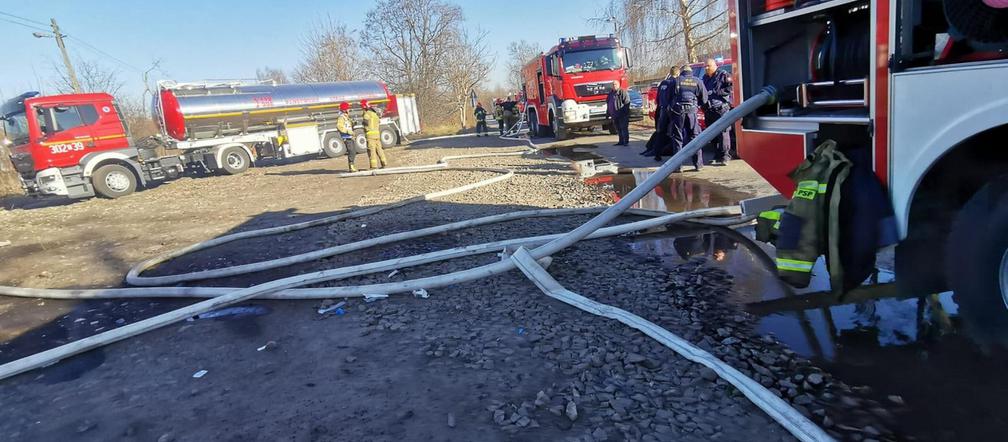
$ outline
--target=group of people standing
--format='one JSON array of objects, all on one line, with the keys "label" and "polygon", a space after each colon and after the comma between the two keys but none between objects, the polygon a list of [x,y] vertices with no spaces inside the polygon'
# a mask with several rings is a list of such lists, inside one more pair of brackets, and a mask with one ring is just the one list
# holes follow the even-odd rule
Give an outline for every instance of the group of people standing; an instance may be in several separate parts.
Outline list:
[{"label": "group of people standing", "polygon": [[[719,119],[730,109],[732,82],[727,72],[718,69],[717,61],[708,58],[705,68],[705,73],[702,79],[695,78],[689,65],[671,69],[667,78],[659,84],[655,117],[655,132],[642,155],[653,156],[657,161],[661,161],[663,156],[675,154],[700,133],[697,112],[702,108],[708,127]],[[727,129],[713,141],[715,148],[714,165],[725,165],[730,159],[730,137]],[[694,155],[693,164],[696,170],[700,170],[704,164],[702,148]]]},{"label": "group of people standing", "polygon": [[[519,110],[518,103],[509,95],[506,100],[498,98],[494,100],[493,107],[493,115],[498,124],[499,134],[502,136],[517,124],[521,114]],[[488,113],[481,103],[477,103],[474,113],[476,120],[476,136],[489,136],[486,120]]]},{"label": "group of people standing", "polygon": [[[367,148],[369,159],[370,169],[385,168],[388,164],[380,139],[380,125],[381,115],[376,108],[372,107],[367,100],[361,100],[360,105],[362,109],[362,124],[365,130]],[[348,168],[350,172],[357,172],[355,164],[356,152],[353,146],[354,140],[354,124],[349,115],[350,107],[349,102],[342,102],[339,107],[340,111],[336,120],[336,128],[343,142],[348,159]]]}]

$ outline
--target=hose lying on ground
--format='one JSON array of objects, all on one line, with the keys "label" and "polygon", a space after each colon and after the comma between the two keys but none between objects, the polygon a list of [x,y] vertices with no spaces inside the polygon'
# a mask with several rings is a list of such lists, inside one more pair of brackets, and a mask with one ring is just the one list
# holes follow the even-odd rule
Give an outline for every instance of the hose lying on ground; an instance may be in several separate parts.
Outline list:
[{"label": "hose lying on ground", "polygon": [[[283,292],[288,289],[340,278],[394,268],[445,259],[454,253],[462,253],[456,256],[478,253],[463,247],[429,254],[292,276],[241,289],[219,289],[227,292],[188,306],[69,343],[0,366],[0,379],[52,364],[64,358],[115,342],[222,307],[264,295],[282,293],[328,297],[399,293],[446,286],[501,274],[515,268],[515,262],[509,259],[461,271],[410,280],[354,287],[339,287]],[[541,244],[526,253],[528,259],[538,261],[593,235],[618,231],[628,225],[610,227],[608,231],[603,227],[628,210],[697,151],[739,119],[773,99],[775,92],[772,87],[766,89],[742,103],[709,127],[622,199],[579,227],[568,233],[516,240],[510,245]],[[355,216],[361,216],[419,201],[459,192],[505,179],[514,174],[511,170],[482,168],[476,170],[497,171],[504,175],[461,187],[398,202],[291,225],[238,233],[196,244],[144,262],[131,269],[128,282],[150,282],[139,275],[140,271],[168,259],[235,240],[277,234],[333,222]],[[773,417],[796,436],[805,440],[830,440],[824,433],[811,438],[795,429],[815,425],[797,413],[771,413]],[[161,294],[177,289],[192,296],[215,296],[206,292],[196,295],[199,288],[175,287],[167,288],[98,289],[91,298],[112,296],[107,290],[144,290]],[[343,176],[373,175],[425,171],[448,168],[440,164],[349,174]],[[717,214],[730,214],[712,209],[669,215],[661,224]],[[498,250],[507,244],[499,242],[468,247],[478,249],[492,244]],[[17,292],[12,288],[0,288],[0,293]],[[86,298],[89,291],[74,291]],[[787,419],[805,420],[789,423]],[[270,265],[274,264],[253,263],[253,265]]]}]

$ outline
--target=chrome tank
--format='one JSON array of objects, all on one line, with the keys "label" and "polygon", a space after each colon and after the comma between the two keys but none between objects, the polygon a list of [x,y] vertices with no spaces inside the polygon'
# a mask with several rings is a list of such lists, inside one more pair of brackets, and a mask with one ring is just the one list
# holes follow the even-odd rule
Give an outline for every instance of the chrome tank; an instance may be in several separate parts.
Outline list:
[{"label": "chrome tank", "polygon": [[349,102],[355,114],[360,110],[359,101],[366,100],[384,110],[390,98],[386,85],[378,81],[353,81],[348,82],[289,84],[276,85],[244,82],[222,83],[183,83],[163,82],[159,84],[159,93],[154,102],[155,117],[165,134],[177,140],[197,140],[273,129],[284,123],[317,121],[323,124],[331,123],[341,102]]}]

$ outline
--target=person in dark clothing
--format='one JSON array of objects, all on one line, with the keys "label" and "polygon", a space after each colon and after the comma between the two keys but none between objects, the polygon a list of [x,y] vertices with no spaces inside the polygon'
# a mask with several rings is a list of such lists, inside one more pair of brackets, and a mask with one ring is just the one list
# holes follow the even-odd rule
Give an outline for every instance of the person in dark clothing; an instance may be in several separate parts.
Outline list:
[{"label": "person in dark clothing", "polygon": [[656,133],[652,136],[653,143],[649,141],[648,148],[640,155],[653,156],[657,154],[659,149],[667,145],[668,106],[669,106],[670,91],[674,86],[678,71],[677,67],[671,68],[667,77],[658,85],[656,97],[655,117],[655,129]]},{"label": "person in dark clothing", "polygon": [[[705,73],[703,77],[703,83],[708,93],[708,101],[704,109],[706,123],[709,127],[721,118],[731,107],[732,82],[727,72],[718,69],[717,63],[713,58],[706,61]],[[729,152],[731,145],[729,131],[727,128],[720,136],[715,138],[713,142],[715,149],[714,165],[723,165],[732,158]]]},{"label": "person in dark clothing", "polygon": [[612,121],[617,131],[618,139],[616,146],[628,146],[629,142],[629,122],[630,100],[628,92],[622,88],[619,81],[614,81],[612,89],[609,93],[607,99],[607,115]]},{"label": "person in dark clothing", "polygon": [[[671,141],[667,151],[674,155],[699,134],[700,130],[697,116],[698,106],[705,106],[707,102],[707,92],[702,82],[694,76],[689,65],[684,65],[671,93],[669,117],[668,134]],[[703,158],[702,149],[699,149],[694,158],[694,165],[696,172],[702,168]],[[655,155],[655,161],[662,161],[661,151]]]},{"label": "person in dark clothing", "polygon": [[477,103],[477,105],[474,111],[474,115],[476,119],[476,136],[480,136],[481,133],[486,136],[489,136],[488,131],[486,119],[487,115],[487,111],[483,107],[481,103]]}]

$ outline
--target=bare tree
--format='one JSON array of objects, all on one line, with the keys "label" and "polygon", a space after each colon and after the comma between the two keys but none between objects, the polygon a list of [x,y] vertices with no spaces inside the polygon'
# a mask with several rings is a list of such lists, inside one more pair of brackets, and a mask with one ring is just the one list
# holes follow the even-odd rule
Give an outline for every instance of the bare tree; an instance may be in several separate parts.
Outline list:
[{"label": "bare tree", "polygon": [[541,52],[540,48],[536,45],[525,40],[521,40],[511,42],[508,47],[508,83],[507,87],[514,91],[521,90],[523,82],[522,68]]},{"label": "bare tree", "polygon": [[369,33],[367,38],[361,41],[362,47],[367,53],[370,62],[368,66],[372,72],[395,89],[416,93],[418,107],[423,115],[443,114],[447,109],[438,109],[444,91],[445,67],[461,60],[451,60],[452,43],[460,32],[464,18],[460,6],[438,0],[384,0],[379,2],[367,13],[365,22],[371,27],[382,31]]},{"label": "bare tree", "polygon": [[659,74],[672,65],[685,62],[699,62],[702,57],[728,49],[727,3],[722,0],[611,0],[607,6],[597,13],[597,18],[589,19],[601,29],[609,29],[611,17],[615,17],[621,39],[629,48],[636,65],[650,70],[640,73],[646,76]]},{"label": "bare tree", "polygon": [[[74,65],[82,92],[104,92],[116,96],[124,86],[124,82],[120,79],[117,71],[105,67],[93,61],[87,60],[77,60]],[[53,67],[56,74],[51,83],[51,87],[61,93],[73,93],[74,89],[71,79],[62,63],[54,63]]]},{"label": "bare tree", "polygon": [[256,69],[256,78],[261,81],[271,81],[276,84],[286,84],[288,81],[286,74],[280,69],[265,66],[260,69]]},{"label": "bare tree", "polygon": [[466,128],[466,108],[471,96],[474,92],[476,86],[486,78],[493,64],[488,51],[486,42],[487,32],[483,31],[472,33],[462,30],[450,43],[449,50],[450,62],[445,64],[445,81],[454,105],[459,113],[459,121],[462,128]]},{"label": "bare tree", "polygon": [[345,24],[334,21],[330,16],[318,23],[301,38],[300,47],[303,59],[294,71],[292,75],[295,81],[302,82],[322,82],[345,81],[359,78],[358,72],[360,60],[360,54],[356,40]]}]

